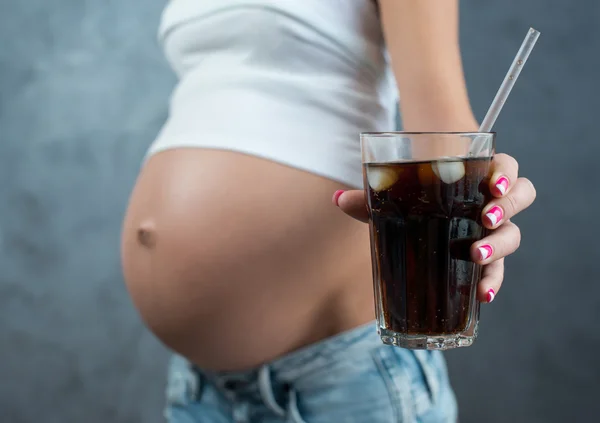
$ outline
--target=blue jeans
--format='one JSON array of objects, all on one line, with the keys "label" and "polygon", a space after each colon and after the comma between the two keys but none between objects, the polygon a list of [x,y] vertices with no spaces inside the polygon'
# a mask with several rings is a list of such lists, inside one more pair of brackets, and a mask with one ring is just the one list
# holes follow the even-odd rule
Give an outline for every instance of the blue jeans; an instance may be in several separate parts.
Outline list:
[{"label": "blue jeans", "polygon": [[444,359],[440,352],[414,351],[383,345],[372,323],[303,348],[258,368],[242,372],[208,372],[197,368],[181,357],[173,356],[168,379],[166,417],[169,423],[412,423],[455,423],[457,419],[456,401],[449,383]]}]

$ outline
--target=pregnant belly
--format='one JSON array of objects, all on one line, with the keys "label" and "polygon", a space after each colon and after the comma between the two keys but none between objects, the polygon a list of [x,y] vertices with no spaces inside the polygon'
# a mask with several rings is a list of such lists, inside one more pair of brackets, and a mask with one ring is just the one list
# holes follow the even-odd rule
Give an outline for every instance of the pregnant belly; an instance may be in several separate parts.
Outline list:
[{"label": "pregnant belly", "polygon": [[142,170],[131,197],[124,224],[122,243],[123,268],[128,289],[135,305],[149,328],[169,347],[186,356],[200,366],[216,370],[235,370],[256,365],[312,342],[373,319],[368,233],[365,226],[346,217],[331,204],[331,195],[341,184],[314,175],[265,160],[233,152],[192,149],[173,149],[154,155]]}]

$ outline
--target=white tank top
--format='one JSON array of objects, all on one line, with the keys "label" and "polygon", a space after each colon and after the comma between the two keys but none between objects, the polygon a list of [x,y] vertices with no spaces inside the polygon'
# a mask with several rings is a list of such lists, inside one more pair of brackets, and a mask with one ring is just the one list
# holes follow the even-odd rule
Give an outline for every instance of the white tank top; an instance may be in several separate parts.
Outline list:
[{"label": "white tank top", "polygon": [[389,131],[395,129],[397,90],[390,69],[375,2],[366,0],[172,0],[164,11],[159,32],[166,56],[180,80],[171,98],[169,118],[147,155],[174,147],[197,147],[236,151],[264,158],[330,178],[355,187],[362,187],[359,133],[365,131]]}]

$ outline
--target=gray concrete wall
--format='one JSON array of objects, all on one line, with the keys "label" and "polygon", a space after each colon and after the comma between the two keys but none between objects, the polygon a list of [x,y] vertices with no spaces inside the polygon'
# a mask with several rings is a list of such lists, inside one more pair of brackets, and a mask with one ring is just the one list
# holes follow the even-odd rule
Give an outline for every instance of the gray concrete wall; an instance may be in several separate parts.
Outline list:
[{"label": "gray concrete wall", "polygon": [[[142,155],[165,118],[168,95],[174,81],[154,41],[162,0],[85,1],[81,0],[3,0],[0,9],[0,423],[69,422],[156,423],[160,422],[166,352],[143,328],[132,307],[121,280],[118,249],[119,225]],[[497,125],[499,149],[519,157],[522,172],[538,184],[538,201],[530,211],[517,219],[525,237],[519,254],[509,259],[505,287],[492,306],[483,307],[481,337],[473,347],[447,354],[465,423],[596,421],[598,415],[600,330],[598,247],[599,228],[594,215],[599,211],[597,162],[600,152],[596,127],[599,108],[600,41],[598,1],[536,0],[491,2],[463,0],[462,39],[468,83],[475,110],[481,119],[530,24],[544,33]]]}]

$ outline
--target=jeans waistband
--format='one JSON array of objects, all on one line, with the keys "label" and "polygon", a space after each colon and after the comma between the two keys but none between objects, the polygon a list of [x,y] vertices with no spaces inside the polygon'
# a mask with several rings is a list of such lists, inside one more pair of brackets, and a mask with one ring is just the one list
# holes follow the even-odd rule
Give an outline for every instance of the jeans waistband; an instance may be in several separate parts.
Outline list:
[{"label": "jeans waistband", "polygon": [[235,414],[240,416],[235,421],[245,421],[248,412],[243,402],[236,401],[242,398],[249,400],[253,398],[262,402],[273,412],[281,417],[288,416],[291,422],[304,423],[299,415],[296,403],[296,386],[305,378],[331,366],[335,363],[344,362],[346,358],[352,362],[359,360],[366,355],[371,354],[372,350],[382,345],[375,323],[371,322],[367,324],[336,335],[302,348],[280,358],[253,369],[239,372],[212,372],[193,367],[194,372],[198,375],[198,381],[207,380],[216,387],[232,402]]}]

